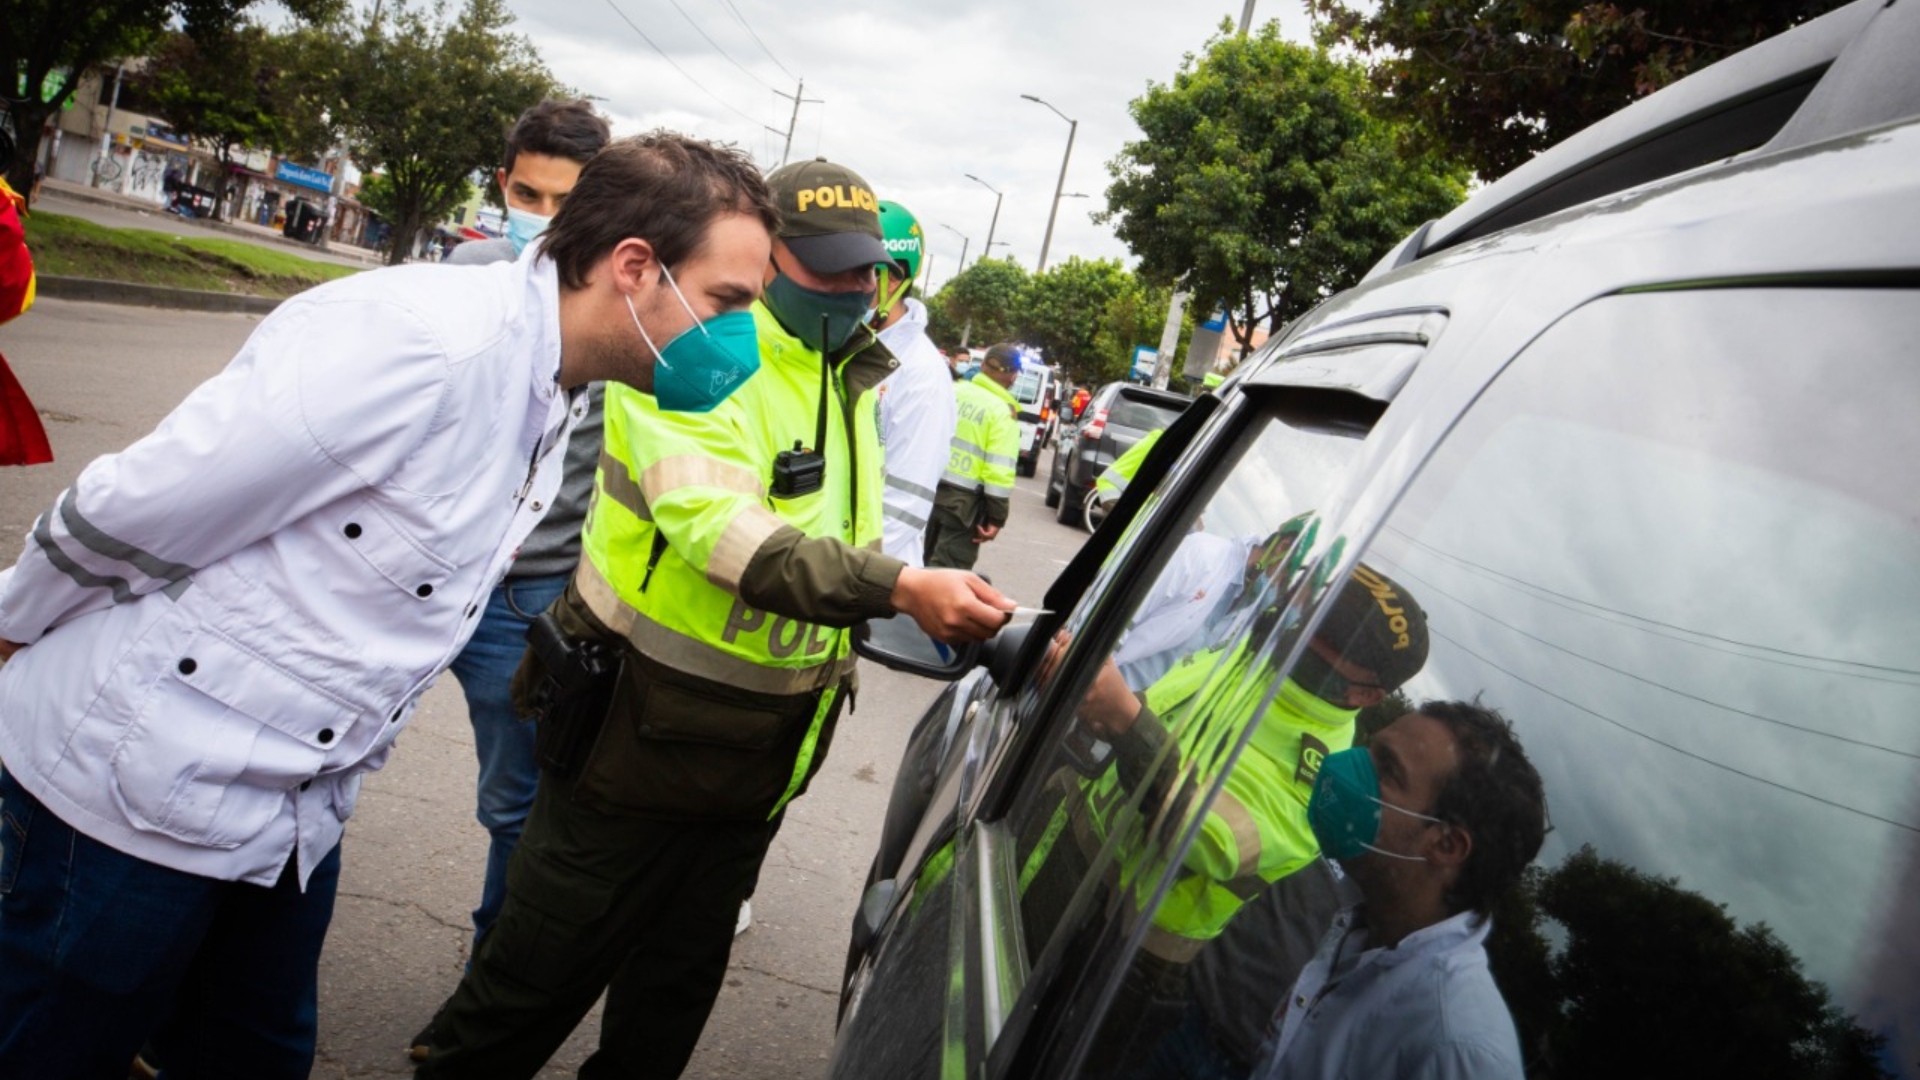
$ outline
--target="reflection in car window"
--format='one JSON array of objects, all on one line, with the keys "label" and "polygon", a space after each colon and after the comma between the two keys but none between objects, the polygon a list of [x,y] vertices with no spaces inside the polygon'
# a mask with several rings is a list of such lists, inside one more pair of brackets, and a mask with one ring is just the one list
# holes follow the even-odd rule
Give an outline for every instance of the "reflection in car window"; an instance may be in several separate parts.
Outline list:
[{"label": "reflection in car window", "polygon": [[[1080,640],[1088,612],[1078,611],[1057,639],[1053,670],[1086,685],[1073,695],[1078,707],[1054,721],[1053,750],[1009,815],[1028,959],[1068,967],[1084,961],[1086,913],[1112,908],[1135,922],[1151,918],[1150,947],[1179,969],[1257,885],[1311,861],[1315,853],[1303,816],[1317,756],[1351,738],[1352,715],[1296,689],[1276,705],[1275,651],[1289,632],[1279,624],[1277,601],[1314,547],[1318,526],[1309,511],[1330,500],[1360,447],[1352,435],[1312,431],[1264,418],[1239,443],[1176,545],[1140,588],[1118,640]],[[1284,782],[1245,793],[1249,806],[1205,808],[1193,796],[1218,780],[1219,763],[1253,719],[1271,711],[1292,717],[1277,739],[1271,771]],[[1181,892],[1155,908],[1149,906],[1172,842],[1196,819],[1202,819],[1202,840],[1189,855]],[[1128,562],[1126,540],[1105,575]],[[1089,595],[1102,596],[1114,582],[1103,579]]]},{"label": "reflection in car window", "polygon": [[[1418,594],[1429,615],[1431,658],[1405,692],[1419,698],[1479,699],[1507,714],[1544,778],[1554,827],[1524,885],[1495,916],[1487,946],[1531,1076],[1914,1076],[1920,1067],[1920,943],[1908,902],[1920,880],[1920,484],[1920,440],[1909,397],[1875,388],[1911,385],[1912,342],[1920,339],[1920,302],[1895,291],[1732,290],[1611,297],[1571,315],[1528,350],[1460,422],[1362,558]],[[1371,1041],[1339,1065],[1356,1076],[1397,1038],[1404,1010],[1363,1019]]]}]

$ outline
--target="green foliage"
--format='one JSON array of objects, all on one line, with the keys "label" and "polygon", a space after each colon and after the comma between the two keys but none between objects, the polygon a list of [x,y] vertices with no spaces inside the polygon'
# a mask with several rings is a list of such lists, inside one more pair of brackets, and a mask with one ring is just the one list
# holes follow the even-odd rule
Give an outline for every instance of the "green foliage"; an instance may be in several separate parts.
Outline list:
[{"label": "green foliage", "polygon": [[1200,57],[1189,54],[1171,84],[1153,85],[1129,107],[1146,138],[1126,145],[1109,166],[1108,210],[1100,215],[1140,259],[1142,275],[1165,284],[1183,279],[1197,311],[1224,308],[1234,315],[1235,333],[1244,347],[1262,321],[1274,331],[1324,297],[1349,285],[1406,233],[1457,203],[1465,191],[1466,171],[1419,149],[1415,131],[1377,116],[1377,104],[1360,67],[1281,39],[1274,23],[1253,36],[1237,37],[1225,24]]},{"label": "green foliage", "polygon": [[[144,54],[156,45],[170,25],[181,25],[189,35],[203,35],[236,25],[256,0],[8,0],[0,20],[0,72],[19,77],[26,92],[19,98],[8,97],[7,111],[18,145],[6,177],[17,190],[27,191],[44,122],[66,104],[85,73],[99,63]],[[321,19],[334,16],[345,7],[343,0],[282,0],[281,5],[300,19]]]},{"label": "green foliage", "polygon": [[[1800,960],[1766,924],[1740,925],[1721,905],[1668,879],[1653,877],[1583,846],[1552,871],[1530,870],[1520,890],[1497,910],[1487,947],[1492,969],[1515,1018],[1530,1076],[1557,1080],[1641,1077],[1845,1078],[1849,1080],[1882,1080],[1890,1075],[1876,1061],[1885,1039],[1861,1027],[1831,1001],[1826,987],[1805,977]],[[1551,949],[1539,926],[1542,919],[1553,919],[1563,934],[1564,948]]]},{"label": "green foliage", "polygon": [[1671,0],[1639,6],[1581,0],[1533,0],[1527,3],[1488,3],[1483,0],[1382,0],[1361,4],[1337,0],[1309,0],[1310,10],[1321,19],[1321,40],[1353,47],[1372,60],[1372,79],[1398,114],[1415,119],[1484,178],[1497,178],[1541,151],[1642,96],[1753,43],[1841,5],[1845,0]]},{"label": "green foliage", "polygon": [[1017,310],[1016,336],[1025,343],[1041,348],[1049,363],[1060,366],[1074,382],[1095,382],[1124,377],[1132,346],[1122,356],[1103,355],[1100,338],[1105,329],[1110,343],[1113,336],[1108,320],[1112,307],[1141,288],[1118,260],[1086,260],[1075,257],[1028,278],[1022,291]]},{"label": "green foliage", "polygon": [[942,319],[972,328],[966,336],[970,345],[980,346],[1013,339],[1018,328],[1017,308],[1029,276],[1026,271],[1010,259],[990,259],[982,258],[945,284],[939,295]]},{"label": "green foliage", "polygon": [[[248,146],[286,152],[285,129],[279,119],[288,104],[276,96],[283,83],[280,56],[276,40],[258,25],[243,23],[236,26],[205,29],[197,36],[172,31],[163,37],[146,72],[150,98],[159,115],[181,136],[211,145],[223,165],[231,167],[235,149]],[[215,216],[222,216],[226,191],[223,183],[216,192]]]},{"label": "green foliage", "polygon": [[388,261],[402,262],[419,233],[439,222],[466,199],[470,176],[498,164],[502,135],[522,111],[560,89],[526,37],[508,32],[513,20],[503,0],[468,0],[457,16],[449,19],[443,6],[427,12],[390,0],[381,18],[359,28],[338,22],[307,36],[298,44],[310,74],[303,78],[302,99],[322,107],[329,123],[341,133],[362,168],[384,174],[391,198],[374,191],[394,229]]}]

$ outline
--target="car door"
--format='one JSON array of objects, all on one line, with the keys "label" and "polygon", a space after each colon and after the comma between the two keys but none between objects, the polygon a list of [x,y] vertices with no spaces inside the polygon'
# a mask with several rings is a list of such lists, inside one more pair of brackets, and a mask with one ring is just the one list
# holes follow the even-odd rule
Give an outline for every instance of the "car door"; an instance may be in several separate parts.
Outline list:
[{"label": "car door", "polygon": [[[1920,946],[1909,902],[1920,882],[1920,469],[1913,342],[1920,339],[1920,297],[1911,288],[1774,280],[1614,295],[1584,305],[1547,330],[1484,391],[1407,486],[1373,493],[1384,515],[1352,523],[1342,564],[1378,566],[1421,597],[1431,634],[1431,655],[1398,706],[1416,712],[1426,700],[1471,702],[1504,714],[1543,780],[1551,831],[1517,889],[1489,899],[1488,956],[1530,1076],[1920,1076]],[[1193,998],[1205,1032],[1271,1023],[1276,1011],[1298,1008],[1359,1034],[1317,1057],[1254,1064],[1277,1075],[1373,1075],[1384,1059],[1411,1065],[1437,1051],[1405,1018],[1436,1013],[1442,1002],[1404,1000],[1346,1017],[1325,1014],[1340,1002],[1287,1001],[1285,986],[1255,970],[1261,941],[1229,932],[1238,969]],[[1503,834],[1489,818],[1475,844],[1497,853]]]}]

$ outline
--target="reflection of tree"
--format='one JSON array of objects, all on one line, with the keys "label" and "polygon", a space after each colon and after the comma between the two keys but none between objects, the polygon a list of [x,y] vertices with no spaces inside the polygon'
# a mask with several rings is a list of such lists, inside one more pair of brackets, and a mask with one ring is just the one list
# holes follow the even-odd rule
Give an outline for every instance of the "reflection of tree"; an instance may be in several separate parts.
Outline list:
[{"label": "reflection of tree", "polygon": [[[1512,1008],[1532,1076],[1566,1080],[1619,1077],[1880,1078],[1891,1076],[1876,1062],[1885,1038],[1862,1028],[1830,1000],[1825,986],[1806,978],[1791,951],[1766,924],[1739,925],[1720,903],[1582,848],[1551,872],[1532,871],[1510,902],[1498,912],[1488,950],[1497,981]],[[1566,935],[1565,947],[1552,955],[1539,924],[1543,916],[1561,925]]]},{"label": "reflection of tree", "polygon": [[1394,689],[1379,703],[1361,709],[1356,717],[1354,744],[1363,746],[1369,743],[1373,734],[1407,713],[1415,711],[1413,703],[1401,689]]}]

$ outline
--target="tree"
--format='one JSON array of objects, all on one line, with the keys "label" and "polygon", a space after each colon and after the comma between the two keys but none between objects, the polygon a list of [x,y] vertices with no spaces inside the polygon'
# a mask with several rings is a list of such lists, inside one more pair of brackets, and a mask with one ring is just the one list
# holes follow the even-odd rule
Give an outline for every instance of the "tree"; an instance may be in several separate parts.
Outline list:
[{"label": "tree", "polygon": [[[178,135],[213,146],[224,176],[232,171],[235,150],[245,146],[288,152],[288,126],[281,121],[287,106],[275,93],[283,83],[280,54],[275,39],[259,25],[244,23],[233,27],[203,29],[198,37],[180,31],[165,34],[147,71],[150,98],[159,114]],[[226,184],[216,185],[215,217],[224,217]]]},{"label": "tree", "polygon": [[[1171,300],[1171,289],[1147,283],[1137,275],[1129,275],[1130,287],[1108,303],[1094,341],[1095,351],[1100,359],[1099,366],[1088,372],[1086,382],[1095,383],[1127,379],[1130,375],[1134,349],[1141,345],[1158,348]],[[1189,306],[1183,314],[1180,334],[1175,346],[1175,356],[1182,355],[1193,330],[1192,310]]]},{"label": "tree", "polygon": [[467,197],[470,176],[497,163],[504,133],[523,110],[561,90],[526,38],[507,31],[513,21],[502,0],[468,0],[458,16],[448,21],[439,7],[431,15],[395,2],[360,29],[337,22],[299,45],[308,65],[317,69],[305,98],[318,99],[363,168],[383,173],[392,199],[384,214],[393,226],[388,263],[403,262],[419,234],[445,217]]},{"label": "tree", "polygon": [[1488,0],[1386,0],[1355,6],[1342,0],[1309,0],[1310,10],[1321,19],[1321,41],[1349,45],[1373,60],[1372,79],[1399,115],[1416,119],[1453,154],[1487,179],[1497,178],[1546,148],[1646,94],[1749,45],[1841,5],[1846,0],[1666,0],[1641,6],[1580,0],[1534,0],[1528,3],[1495,3]]},{"label": "tree", "polygon": [[[17,79],[18,96],[8,94],[7,113],[17,141],[17,154],[7,173],[8,182],[18,190],[30,190],[32,169],[46,121],[65,105],[88,70],[105,61],[137,55],[152,47],[170,25],[179,24],[191,35],[235,25],[254,0],[10,0],[4,17],[0,17],[0,72],[9,80]],[[301,19],[321,19],[340,11],[343,0],[283,0],[282,6]]]},{"label": "tree", "polygon": [[1252,37],[1235,37],[1226,23],[1199,58],[1190,53],[1170,85],[1153,85],[1129,107],[1146,138],[1129,144],[1109,164],[1108,210],[1100,215],[1141,260],[1141,274],[1160,282],[1184,281],[1197,311],[1224,309],[1234,314],[1234,334],[1244,349],[1263,321],[1272,333],[1320,299],[1349,285],[1406,233],[1457,203],[1464,193],[1466,171],[1429,151],[1409,127],[1382,119],[1361,67],[1331,58],[1325,50],[1285,42],[1272,22]]},{"label": "tree", "polygon": [[1010,259],[990,259],[982,258],[945,284],[938,295],[943,319],[963,326],[960,334],[970,343],[991,343],[1011,339],[1018,328],[1017,308],[1028,274]]},{"label": "tree", "polygon": [[1087,260],[1075,257],[1028,278],[1018,301],[1015,334],[1021,341],[1041,348],[1048,362],[1060,366],[1074,382],[1084,382],[1123,377],[1131,349],[1121,356],[1104,356],[1100,342],[1101,331],[1108,328],[1110,309],[1123,298],[1138,291],[1138,284],[1117,259]]}]

